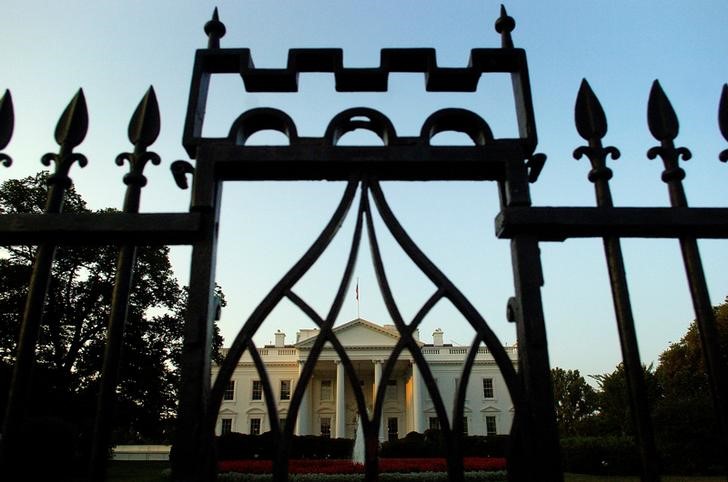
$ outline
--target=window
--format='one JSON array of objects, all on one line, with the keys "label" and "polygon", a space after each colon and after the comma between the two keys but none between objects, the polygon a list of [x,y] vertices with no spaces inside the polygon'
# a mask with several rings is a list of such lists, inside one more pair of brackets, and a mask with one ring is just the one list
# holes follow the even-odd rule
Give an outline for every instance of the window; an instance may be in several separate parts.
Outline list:
[{"label": "window", "polygon": [[491,378],[483,378],[483,397],[487,399],[491,399],[494,398],[494,394],[493,379]]},{"label": "window", "polygon": [[387,419],[388,433],[388,441],[391,442],[398,440],[398,419],[395,417],[391,417]]},{"label": "window", "polygon": [[280,400],[290,400],[291,392],[291,380],[281,380],[280,383]]},{"label": "window", "polygon": [[438,430],[440,429],[440,425],[439,418],[437,417],[429,417],[429,429],[434,430]]},{"label": "window", "polygon": [[248,432],[252,435],[259,435],[261,430],[261,419],[259,418],[251,418],[250,421],[250,432]]},{"label": "window", "polygon": [[486,435],[488,436],[492,436],[497,434],[496,420],[496,416],[487,416],[485,417],[486,421]]},{"label": "window", "polygon": [[234,380],[230,380],[224,392],[223,399],[224,400],[234,400],[235,384]]},{"label": "window", "polygon": [[395,401],[397,400],[397,384],[396,380],[388,380],[385,394],[385,398],[386,400]]},{"label": "window", "polygon": [[320,399],[323,401],[332,401],[332,380],[322,380],[321,382]]},{"label": "window", "polygon": [[261,400],[262,398],[262,385],[260,380],[253,380],[252,385],[251,399],[254,400]]},{"label": "window", "polygon": [[468,434],[468,419],[467,417],[463,417],[463,433],[466,437]]},{"label": "window", "polygon": [[321,417],[320,422],[320,432],[322,437],[326,438],[330,438],[331,436],[331,418],[329,417]]},{"label": "window", "polygon": [[230,418],[225,418],[221,419],[221,434],[227,434],[231,432],[232,432],[232,419]]},{"label": "window", "polygon": [[283,431],[285,430],[286,421],[286,418],[280,418],[279,421],[279,426],[282,432]]}]

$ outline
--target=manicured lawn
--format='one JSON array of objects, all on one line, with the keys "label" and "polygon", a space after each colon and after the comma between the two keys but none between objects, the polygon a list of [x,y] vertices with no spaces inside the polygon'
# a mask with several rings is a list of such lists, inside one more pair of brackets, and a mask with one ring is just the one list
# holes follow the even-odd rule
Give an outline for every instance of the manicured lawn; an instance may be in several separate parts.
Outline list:
[{"label": "manicured lawn", "polygon": [[[592,482],[608,480],[610,482],[640,482],[640,476],[610,476],[612,477],[578,474],[565,474],[565,482]],[[725,482],[726,478],[717,476],[708,476],[704,477],[698,476],[662,476],[662,482]]]},{"label": "manicured lawn", "polygon": [[[108,472],[107,482],[162,482],[167,480],[162,475],[162,471],[170,466],[167,462],[112,462]],[[640,482],[639,476],[620,476],[610,477],[576,474],[565,474],[565,482],[594,482],[607,480],[610,482]],[[707,477],[663,476],[662,482],[723,482],[727,479],[719,476]]]},{"label": "manicured lawn", "polygon": [[[169,467],[169,462],[125,461],[111,462],[107,474],[106,481],[111,482],[168,482],[168,479],[162,476],[162,472]],[[73,482],[81,482],[86,480],[84,476],[83,478],[74,479]]]}]

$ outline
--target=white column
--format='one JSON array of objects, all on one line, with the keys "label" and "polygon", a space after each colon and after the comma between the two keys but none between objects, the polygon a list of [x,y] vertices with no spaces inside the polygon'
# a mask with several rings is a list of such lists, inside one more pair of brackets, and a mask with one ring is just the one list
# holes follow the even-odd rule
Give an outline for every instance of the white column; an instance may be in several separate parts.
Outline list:
[{"label": "white column", "polygon": [[[377,392],[381,383],[382,371],[382,360],[373,360],[374,366],[374,371],[373,394],[373,401],[375,401]],[[382,411],[382,416],[380,420],[379,431],[379,436],[380,442],[384,440],[383,428],[384,416],[383,409]]]},{"label": "white column", "polygon": [[336,407],[336,438],[342,438],[346,437],[345,402],[345,374],[343,365],[338,359],[335,363],[337,368]]},{"label": "white column", "polygon": [[[295,433],[298,435],[306,435],[310,433],[310,395],[312,391],[313,379],[313,375],[305,390],[300,406],[296,424],[296,429]],[[300,378],[304,363],[303,361],[298,361],[298,371],[299,377],[297,383],[300,383]]]},{"label": "white column", "polygon": [[422,399],[422,393],[423,381],[419,370],[414,362],[412,364],[412,378],[413,382],[412,387],[413,419],[414,427],[414,431],[421,433],[423,433],[425,429],[424,422],[424,417]]}]

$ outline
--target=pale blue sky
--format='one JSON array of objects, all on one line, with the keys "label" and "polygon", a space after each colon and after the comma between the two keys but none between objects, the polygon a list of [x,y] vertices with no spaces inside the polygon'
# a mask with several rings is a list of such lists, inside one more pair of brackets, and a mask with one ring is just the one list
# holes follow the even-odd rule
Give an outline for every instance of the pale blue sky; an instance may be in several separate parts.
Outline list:
[{"label": "pale blue sky", "polygon": [[[0,169],[0,179],[25,176],[40,170],[40,155],[55,149],[52,132],[60,113],[79,86],[86,92],[91,117],[88,139],[77,149],[89,156],[89,167],[72,171],[78,188],[93,208],[122,206],[124,171],[112,162],[117,153],[131,149],[125,135],[129,117],[148,86],[154,84],[162,112],[162,133],[153,148],[162,156],[163,166],[147,168],[149,180],[142,202],[143,211],[179,211],[187,209],[189,194],[175,188],[167,167],[174,160],[187,158],[180,143],[194,50],[207,45],[202,29],[216,4],[228,31],[221,46],[251,48],[257,66],[283,67],[289,47],[343,47],[345,66],[378,66],[380,47],[435,47],[440,65],[463,66],[471,48],[499,46],[499,37],[493,29],[500,3],[485,1],[229,1],[209,2],[143,1],[53,2],[3,0],[0,10],[0,89],[11,89],[16,109],[16,133],[6,151],[16,159],[12,169]],[[659,161],[649,161],[644,153],[654,144],[646,125],[646,102],[652,80],[659,78],[682,122],[678,144],[692,149],[685,185],[690,203],[696,206],[725,206],[728,168],[716,158],[727,145],[718,132],[716,117],[721,85],[728,80],[728,44],[725,40],[728,5],[723,1],[561,1],[506,3],[517,23],[513,42],[527,50],[540,143],[538,150],[549,155],[546,166],[532,193],[535,205],[593,205],[593,186],[587,181],[588,163],[572,160],[571,151],[582,143],[573,126],[573,105],[580,80],[586,76],[604,106],[611,127],[605,142],[621,148],[623,158],[610,164],[616,174],[611,184],[616,205],[667,206],[668,199]],[[343,193],[343,184],[309,183],[253,183],[225,185],[218,279],[230,300],[220,325],[230,341],[252,309],[317,235]],[[505,321],[505,303],[513,291],[508,242],[494,239],[493,220],[499,208],[493,183],[389,183],[384,192],[410,234],[481,311],[505,344],[515,342],[514,327]],[[330,75],[302,75],[300,95],[247,95],[235,76],[213,80],[205,134],[222,136],[237,115],[249,107],[276,106],[289,111],[302,135],[321,135],[330,117],[350,106],[371,105],[392,118],[399,134],[414,134],[429,113],[446,105],[467,107],[483,115],[499,138],[516,133],[508,78],[483,78],[478,94],[425,94],[421,75],[392,75],[389,94],[336,94]],[[543,291],[552,364],[592,374],[612,370],[620,356],[601,243],[598,239],[542,244],[545,284]],[[649,362],[683,333],[693,316],[677,241],[627,240],[623,244],[643,360]],[[342,270],[353,226],[349,219],[323,259],[296,289],[324,315]],[[432,288],[386,236],[378,225],[390,275],[404,313],[410,317],[431,293]],[[700,243],[714,305],[728,295],[728,266],[724,240]],[[362,318],[389,323],[371,268],[367,249],[363,249],[358,263]],[[468,344],[474,334],[449,306],[440,306],[423,322],[422,338],[429,341],[435,327],[444,328],[446,342]],[[266,344],[279,327],[293,339],[297,327],[312,325],[285,303],[263,324],[256,341]],[[187,281],[189,248],[174,248],[173,258],[180,281]],[[356,317],[353,286],[339,322]]]}]

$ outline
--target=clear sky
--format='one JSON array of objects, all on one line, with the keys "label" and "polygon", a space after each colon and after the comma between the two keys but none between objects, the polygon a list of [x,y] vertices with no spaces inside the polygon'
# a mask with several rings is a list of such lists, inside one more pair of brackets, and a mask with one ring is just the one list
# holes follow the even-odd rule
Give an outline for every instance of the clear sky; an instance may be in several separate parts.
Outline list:
[{"label": "clear sky", "polygon": [[[147,168],[149,183],[142,198],[142,211],[186,211],[190,192],[177,190],[167,169],[172,161],[187,158],[180,144],[194,51],[207,45],[202,29],[216,3],[227,29],[222,47],[251,47],[256,66],[283,67],[289,47],[342,47],[346,66],[377,66],[381,47],[435,47],[440,66],[464,66],[471,48],[499,46],[499,37],[493,28],[500,4],[489,1],[218,1],[136,1],[60,2],[4,0],[0,8],[0,89],[11,89],[16,111],[15,136],[6,150],[16,161],[11,169],[0,169],[0,180],[38,172],[42,153],[54,151],[53,130],[60,113],[77,89],[83,86],[91,113],[88,138],[77,150],[89,156],[89,167],[72,171],[74,182],[93,208],[122,207],[124,171],[112,162],[119,152],[131,150],[125,131],[131,113],[150,84],[156,89],[162,113],[162,132],[153,149],[162,156],[163,166]],[[716,117],[721,86],[728,80],[727,5],[726,1],[560,1],[506,3],[517,24],[513,39],[528,55],[539,138],[538,151],[548,155],[547,165],[531,193],[535,205],[594,205],[593,186],[587,181],[588,163],[572,159],[572,150],[583,143],[573,126],[573,105],[580,81],[586,76],[603,105],[611,127],[604,142],[622,150],[622,159],[609,162],[615,173],[611,185],[617,206],[667,206],[667,189],[660,180],[661,162],[646,159],[646,151],[655,144],[646,126],[646,102],[651,83],[657,77],[675,106],[682,128],[676,144],[690,147],[695,157],[685,165],[687,197],[693,206],[725,206],[728,168],[716,158],[728,146],[719,134]],[[225,186],[217,278],[229,300],[220,325],[229,343],[255,305],[311,243],[335,208],[344,186],[339,183],[238,183]],[[481,311],[504,343],[515,342],[514,327],[505,320],[505,304],[513,289],[508,242],[493,237],[498,201],[493,183],[388,183],[384,191],[399,218],[415,240]],[[213,79],[205,135],[225,135],[233,119],[249,107],[274,106],[289,111],[302,135],[321,135],[329,119],[345,108],[363,105],[377,108],[392,119],[400,135],[413,135],[430,112],[447,105],[470,108],[485,117],[498,138],[516,134],[512,98],[507,77],[482,78],[478,94],[425,94],[421,74],[391,75],[389,94],[336,94],[331,75],[302,75],[299,95],[246,94],[238,76]],[[545,283],[543,293],[552,365],[579,369],[587,375],[611,371],[621,358],[600,239],[542,244]],[[623,245],[643,361],[650,363],[673,341],[678,341],[694,316],[676,240],[624,240]],[[349,219],[327,253],[295,289],[323,315],[327,311],[342,271],[353,228]],[[404,314],[410,318],[433,289],[377,224],[389,273]],[[728,293],[728,263],[725,241],[700,241],[713,304],[721,303]],[[365,244],[358,262],[362,317],[378,323],[391,323],[379,295]],[[446,342],[469,344],[474,333],[446,302],[422,323],[422,338],[428,342],[435,327],[444,329]],[[262,326],[256,341],[267,344],[281,328],[292,342],[296,329],[313,325],[286,302]],[[190,249],[173,248],[173,261],[180,281],[187,282]],[[353,319],[357,314],[353,285],[338,324]],[[348,142],[371,142],[366,135]]]}]

